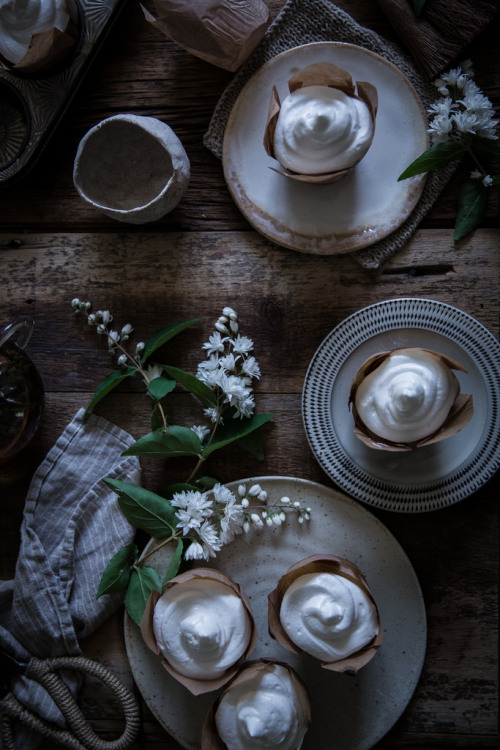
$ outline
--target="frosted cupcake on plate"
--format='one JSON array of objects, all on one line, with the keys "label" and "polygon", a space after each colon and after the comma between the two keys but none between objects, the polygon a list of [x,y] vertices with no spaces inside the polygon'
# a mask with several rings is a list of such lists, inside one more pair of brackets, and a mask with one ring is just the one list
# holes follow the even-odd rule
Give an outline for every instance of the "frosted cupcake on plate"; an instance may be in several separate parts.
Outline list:
[{"label": "frosted cupcake on plate", "polygon": [[218,689],[234,676],[242,660],[247,658],[255,646],[257,635],[253,617],[248,599],[241,587],[228,576],[211,568],[199,568],[179,575],[164,585],[162,592],[152,591],[141,621],[141,631],[145,642],[152,651],[160,656],[165,669],[195,695]]},{"label": "frosted cupcake on plate", "polygon": [[78,41],[80,32],[78,7],[74,0],[2,0],[0,11],[0,59],[2,67],[28,74],[43,74],[50,71],[64,60],[74,49]]},{"label": "frosted cupcake on plate", "polygon": [[352,409],[355,435],[366,444],[377,449],[398,451],[409,450],[440,441],[456,433],[466,425],[473,415],[473,395],[461,393],[460,384],[454,370],[468,372],[463,365],[447,356],[431,350],[412,347],[396,349],[376,354],[365,361],[354,378],[349,395],[349,405]]},{"label": "frosted cupcake on plate", "polygon": [[297,654],[305,653],[320,661],[323,668],[338,672],[355,673],[373,658],[382,642],[381,620],[376,602],[364,576],[356,565],[347,559],[331,555],[313,555],[296,563],[280,578],[275,589],[268,597],[268,621],[270,633],[281,645]]},{"label": "frosted cupcake on plate", "polygon": [[264,147],[269,156],[277,160],[280,166],[275,168],[277,172],[291,178],[307,182],[328,184],[342,178],[365,156],[373,141],[378,102],[377,89],[368,82],[354,82],[350,74],[332,63],[318,62],[306,67],[293,76],[288,82],[289,93],[281,103],[276,85],[272,90],[264,138]]},{"label": "frosted cupcake on plate", "polygon": [[263,659],[243,665],[236,676],[225,688],[208,713],[203,727],[201,744],[202,750],[258,750],[264,748],[275,748],[281,750],[299,750],[311,721],[310,703],[306,688],[297,673],[287,664],[269,659]]}]

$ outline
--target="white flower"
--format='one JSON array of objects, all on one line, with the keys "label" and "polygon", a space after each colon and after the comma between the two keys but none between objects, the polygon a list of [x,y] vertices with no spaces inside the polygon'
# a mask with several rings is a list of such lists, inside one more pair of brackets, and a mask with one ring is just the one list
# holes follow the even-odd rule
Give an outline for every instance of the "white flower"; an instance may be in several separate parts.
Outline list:
[{"label": "white flower", "polygon": [[222,314],[226,317],[232,320],[236,320],[237,318],[237,314],[234,310],[233,308],[227,306],[223,308]]},{"label": "white flower", "polygon": [[112,330],[108,332],[108,342],[110,346],[116,345],[120,340],[120,335],[117,330]]},{"label": "white flower", "polygon": [[250,378],[255,378],[259,379],[261,374],[260,368],[254,356],[249,356],[242,364],[241,370],[242,374],[247,376]]},{"label": "white flower", "polygon": [[217,421],[219,418],[219,422],[222,424],[222,420],[220,420],[219,417],[219,410],[213,407],[209,407],[209,408],[204,409],[204,413],[207,418],[210,419],[211,422],[215,424]]},{"label": "white flower", "polygon": [[237,353],[241,354],[245,354],[253,350],[253,341],[249,338],[245,336],[237,335],[232,342],[233,350]]},{"label": "white flower", "polygon": [[246,418],[252,416],[255,406],[254,398],[252,394],[248,394],[241,398],[234,404],[235,410],[234,418]]},{"label": "white flower", "polygon": [[484,186],[486,187],[490,187],[493,183],[493,178],[489,175],[485,175],[482,181]]},{"label": "white flower", "polygon": [[227,372],[234,372],[236,368],[236,361],[235,357],[233,353],[230,353],[220,358],[218,363],[220,368]]},{"label": "white flower", "polygon": [[215,557],[217,552],[221,549],[222,546],[219,537],[215,528],[209,521],[204,521],[204,522],[198,531],[199,536],[203,543],[203,553],[204,559],[208,560],[211,557]]},{"label": "white flower", "polygon": [[177,527],[182,529],[183,535],[186,535],[190,529],[198,530],[206,518],[212,515],[213,509],[213,503],[205,494],[195,490],[191,490],[178,493],[174,493],[171,503],[173,507],[177,508],[176,513],[178,520]]},{"label": "white flower", "polygon": [[464,111],[459,113],[454,114],[452,118],[453,123],[459,132],[464,133],[476,134],[477,130],[478,120],[476,113],[467,111]]},{"label": "white flower", "polygon": [[121,354],[118,358],[117,363],[121,366],[125,366],[127,363],[127,357],[125,354]]},{"label": "white flower", "polygon": [[212,491],[216,502],[222,504],[226,504],[237,501],[234,495],[225,485],[218,483],[213,486]]},{"label": "white flower", "polygon": [[253,497],[257,497],[262,490],[261,486],[259,484],[255,484],[250,487],[248,494]]},{"label": "white flower", "polygon": [[220,330],[217,330],[209,337],[209,341],[203,344],[202,348],[207,350],[208,354],[214,354],[218,352],[223,353],[225,349],[224,344],[226,339],[221,336]]},{"label": "white flower", "polygon": [[196,541],[192,541],[191,543],[185,552],[184,555],[185,560],[195,560],[204,558],[204,551],[202,545]]},{"label": "white flower", "polygon": [[452,119],[447,114],[439,114],[429,124],[428,132],[433,134],[435,142],[438,139],[443,140],[447,140],[452,131],[453,125]]},{"label": "white flower", "polygon": [[96,313],[97,317],[101,318],[103,324],[107,326],[110,322],[112,322],[113,318],[109,310],[105,310],[103,311],[99,311]]},{"label": "white flower", "polygon": [[210,429],[206,426],[202,425],[193,425],[190,429],[197,435],[201,442],[202,441],[203,441],[206,436],[210,433]]},{"label": "white flower", "polygon": [[146,371],[146,382],[148,383],[157,378],[161,377],[163,374],[162,368],[158,365],[149,365]]}]

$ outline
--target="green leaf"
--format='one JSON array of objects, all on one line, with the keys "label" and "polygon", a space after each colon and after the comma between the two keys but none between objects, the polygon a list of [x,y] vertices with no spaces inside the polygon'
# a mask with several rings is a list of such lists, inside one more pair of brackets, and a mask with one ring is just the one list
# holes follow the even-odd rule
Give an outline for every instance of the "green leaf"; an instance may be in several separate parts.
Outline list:
[{"label": "green leaf", "polygon": [[113,479],[107,478],[102,481],[118,494],[118,503],[128,521],[135,527],[143,530],[155,538],[161,539],[175,533],[177,517],[168,500],[140,486]]},{"label": "green leaf", "polygon": [[134,542],[121,548],[111,559],[107,565],[102,577],[96,595],[96,599],[101,596],[123,590],[128,586],[132,572],[131,567],[138,557],[138,549]]},{"label": "green leaf", "polygon": [[162,458],[184,456],[200,456],[202,452],[202,445],[200,439],[193,430],[181,426],[173,425],[169,426],[167,434],[160,430],[155,431],[144,436],[134,443],[131,447],[124,451],[122,455],[131,455],[154,458]]},{"label": "green leaf", "polygon": [[161,578],[156,570],[147,566],[138,567],[133,569],[129,585],[125,596],[124,603],[127,611],[136,624],[140,626],[141,619],[145,609],[151,590],[161,590]]},{"label": "green leaf", "polygon": [[196,488],[203,492],[211,490],[219,481],[217,478],[204,475],[195,479]]},{"label": "green leaf", "polygon": [[489,188],[483,185],[481,180],[471,179],[464,182],[460,190],[458,198],[458,209],[455,224],[454,240],[457,241],[475,229],[480,223],[486,212],[489,198]]},{"label": "green leaf", "polygon": [[97,388],[85,410],[84,416],[87,416],[90,411],[112,390],[128,377],[134,375],[135,371],[132,367],[125,370],[115,370],[108,374]]},{"label": "green leaf", "polygon": [[184,546],[183,540],[180,537],[177,541],[176,549],[163,579],[162,584],[172,579],[177,573],[179,569],[180,565],[182,561],[182,557]]},{"label": "green leaf", "polygon": [[154,400],[159,401],[174,390],[176,384],[175,380],[162,377],[156,377],[148,383],[148,393]]},{"label": "green leaf", "polygon": [[471,143],[471,149],[477,158],[481,161],[486,161],[494,163],[500,163],[500,139],[496,140],[478,137],[473,139]]},{"label": "green leaf", "polygon": [[242,419],[229,419],[216,430],[213,442],[202,451],[205,458],[215,451],[227,445],[232,442],[240,440],[259,428],[275,416],[271,413],[269,414],[258,414],[248,418]]},{"label": "green leaf", "polygon": [[413,4],[415,12],[417,16],[420,16],[426,2],[426,0],[413,0]]},{"label": "green leaf", "polygon": [[154,334],[146,341],[144,349],[141,356],[141,362],[144,363],[151,354],[168,341],[190,326],[201,321],[203,319],[201,318],[171,324],[161,329]]},{"label": "green leaf", "polygon": [[263,446],[262,434],[255,431],[247,435],[237,441],[237,445],[248,452],[261,462],[265,456]]},{"label": "green leaf", "polygon": [[165,365],[161,365],[164,370],[187,390],[197,396],[204,405],[213,407],[217,407],[217,398],[215,393],[204,383],[190,373],[175,367]]},{"label": "green leaf", "polygon": [[464,155],[465,151],[464,146],[453,141],[446,141],[448,142],[439,143],[432,146],[407,167],[402,174],[398,177],[398,181],[400,181],[416,175],[428,172],[452,162]]}]

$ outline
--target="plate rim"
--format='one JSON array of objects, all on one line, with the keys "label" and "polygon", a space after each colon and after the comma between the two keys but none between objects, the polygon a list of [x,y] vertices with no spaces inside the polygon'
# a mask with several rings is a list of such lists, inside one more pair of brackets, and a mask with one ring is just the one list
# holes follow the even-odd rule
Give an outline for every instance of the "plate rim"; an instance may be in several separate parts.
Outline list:
[{"label": "plate rim", "polygon": [[[352,513],[360,516],[379,530],[381,537],[388,539],[393,549],[404,563],[406,574],[411,578],[414,588],[413,592],[415,608],[419,610],[420,620],[418,630],[419,652],[405,683],[406,691],[403,700],[403,706],[399,707],[397,715],[392,716],[383,733],[379,733],[369,741],[356,746],[356,750],[368,750],[383,738],[406,711],[420,680],[426,655],[428,634],[426,605],[418,577],[409,557],[401,544],[384,523],[367,508],[335,487],[331,487],[315,481],[299,477],[271,475],[267,476],[257,476],[226,482],[227,486],[235,488],[240,484],[264,483],[287,483],[298,484],[307,491],[316,493],[321,503],[330,500],[348,507]],[[144,700],[161,725],[180,745],[188,750],[198,749],[199,745],[185,744],[185,739],[180,738],[166,722],[155,705],[152,696],[146,697],[136,672],[137,667],[131,654],[133,639],[141,637],[136,625],[125,610],[124,615],[124,637],[126,652],[134,678]],[[216,697],[219,691],[207,695],[211,696],[210,703]],[[204,564],[217,568],[217,557],[214,564],[210,562]],[[154,540],[150,540],[143,553],[153,544]]]},{"label": "plate rim", "polygon": [[[328,477],[352,497],[370,507],[397,512],[418,513],[441,509],[456,504],[478,491],[496,472],[500,465],[500,426],[497,427],[497,438],[493,448],[494,463],[481,465],[475,488],[468,489],[464,484],[464,474],[470,473],[459,467],[441,477],[439,482],[433,481],[408,486],[371,476],[354,462],[347,452],[336,443],[344,461],[342,468],[335,466],[335,457],[325,456],[324,443],[320,443],[323,451],[318,451],[318,440],[307,418],[308,406],[308,394],[315,364],[327,345],[337,333],[357,319],[375,310],[389,308],[395,316],[399,307],[421,306],[428,309],[429,314],[438,309],[459,317],[477,330],[500,352],[500,343],[485,325],[468,313],[448,303],[425,297],[398,297],[376,302],[359,309],[342,320],[326,335],[317,348],[307,368],[302,391],[301,406],[303,427],[312,453]],[[362,486],[363,493],[355,493],[345,477],[349,470],[356,474],[356,482]],[[500,399],[489,386],[488,379],[482,378],[489,398],[500,407]],[[436,332],[457,344],[448,334],[419,324],[418,330]],[[410,326],[393,324],[387,331]],[[428,497],[424,500],[418,498],[424,491]],[[461,345],[471,357],[471,352],[465,348],[462,340]],[[370,340],[368,334],[363,341]]]},{"label": "plate rim", "polygon": [[[238,108],[248,92],[261,75],[278,61],[302,50],[315,47],[348,49],[374,59],[388,69],[403,81],[420,112],[425,128],[426,148],[430,144],[430,138],[426,128],[428,120],[425,106],[414,85],[405,74],[391,61],[374,51],[353,43],[337,41],[315,41],[292,47],[282,51],[265,61],[250,77],[243,86],[233,104],[226,123],[222,143],[222,163],[224,179],[235,204],[253,227],[265,237],[280,246],[306,254],[330,256],[341,255],[368,248],[378,242],[385,240],[408,220],[418,204],[425,186],[427,174],[417,175],[405,181],[411,188],[407,199],[408,209],[402,217],[376,237],[367,236],[371,233],[363,233],[361,239],[334,243],[330,234],[328,246],[309,247],[315,239],[302,234],[303,242],[294,242],[291,237],[299,234],[289,231],[285,239],[282,232],[265,230],[256,217],[261,213],[265,213],[272,221],[273,215],[257,206],[253,211],[254,203],[250,200],[240,200],[239,195],[228,172],[228,152],[229,134],[238,113]],[[360,237],[355,232],[354,237]]]}]

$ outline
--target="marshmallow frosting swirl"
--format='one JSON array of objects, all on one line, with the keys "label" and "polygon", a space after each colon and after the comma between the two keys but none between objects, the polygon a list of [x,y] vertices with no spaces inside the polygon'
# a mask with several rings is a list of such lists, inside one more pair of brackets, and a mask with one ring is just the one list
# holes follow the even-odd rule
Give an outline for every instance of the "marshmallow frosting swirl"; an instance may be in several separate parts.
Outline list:
[{"label": "marshmallow frosting swirl", "polygon": [[280,610],[281,624],[291,640],[304,651],[322,661],[328,663],[337,661],[355,653],[369,643],[378,634],[378,618],[375,606],[362,589],[349,579],[333,573],[310,573],[297,577],[286,590],[282,599]]},{"label": "marshmallow frosting swirl", "polygon": [[14,64],[18,63],[22,60],[29,48],[33,35],[56,28],[62,32],[66,31],[70,18],[66,0],[3,0],[0,4],[0,53],[10,62]]},{"label": "marshmallow frosting swirl", "polygon": [[371,144],[374,126],[373,120],[368,106],[361,100],[347,95],[341,90],[323,85],[313,85],[297,89],[288,95],[282,103],[276,125],[274,137],[274,150],[275,156],[282,166],[294,172],[309,175],[333,172],[349,168],[359,161],[365,154]]},{"label": "marshmallow frosting swirl", "polygon": [[378,436],[394,442],[414,442],[430,435],[440,428],[447,416],[460,388],[457,378],[448,366],[430,352],[415,349],[410,351],[393,353],[362,380],[356,392],[355,405],[359,416],[366,427]]},{"label": "marshmallow frosting swirl", "polygon": [[217,679],[243,655],[250,641],[251,635],[250,617],[239,596],[231,588],[219,581],[206,579],[192,579],[168,588],[156,603],[153,616],[153,628],[158,647],[169,664],[181,674],[197,679]]},{"label": "marshmallow frosting swirl", "polygon": [[283,665],[273,664],[270,668],[258,673],[254,679],[227,689],[220,702],[215,715],[215,721],[219,735],[229,750],[251,750],[255,748],[278,748],[282,750],[297,750],[301,747],[303,739],[309,725],[309,719],[302,715],[289,672]]}]

